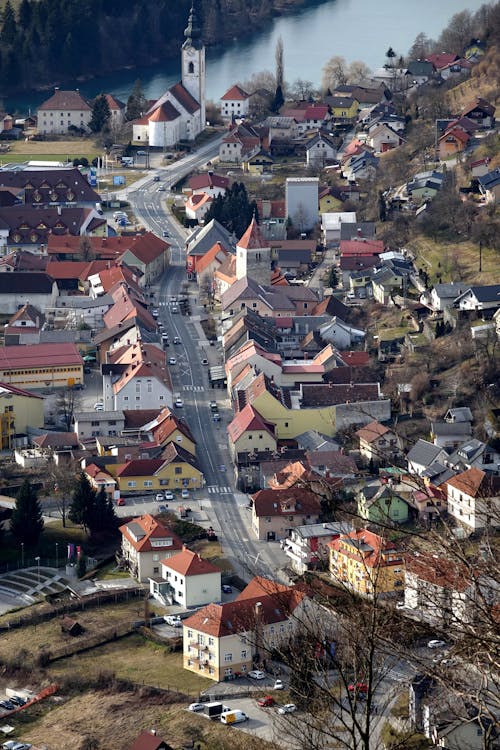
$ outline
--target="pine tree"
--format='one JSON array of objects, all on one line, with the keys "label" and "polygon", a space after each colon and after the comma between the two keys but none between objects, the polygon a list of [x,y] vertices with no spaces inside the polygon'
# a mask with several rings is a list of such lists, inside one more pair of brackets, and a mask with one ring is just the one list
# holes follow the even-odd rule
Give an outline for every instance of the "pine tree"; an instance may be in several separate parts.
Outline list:
[{"label": "pine tree", "polygon": [[93,104],[92,115],[89,124],[89,126],[92,132],[97,133],[102,131],[108,126],[111,116],[111,114],[108,102],[104,94],[100,94],[95,100]]},{"label": "pine tree", "polygon": [[0,37],[3,45],[8,44],[13,44],[15,41],[17,33],[17,25],[14,11],[12,6],[10,0],[7,0],[2,16],[2,24]]},{"label": "pine tree", "polygon": [[38,542],[44,527],[44,523],[42,515],[42,510],[38,500],[36,491],[32,486],[28,479],[26,479],[17,494],[16,501],[12,514],[10,524],[10,529],[11,533],[19,543],[23,543],[31,547],[35,546]]},{"label": "pine tree", "polygon": [[96,498],[96,493],[85,474],[81,472],[74,490],[68,515],[69,519],[72,523],[78,524],[83,526],[85,530],[90,529],[90,520],[93,514]]},{"label": "pine tree", "polygon": [[141,81],[137,80],[127,102],[126,115],[126,119],[130,121],[139,118],[146,111],[147,103],[142,86]]},{"label": "pine tree", "polygon": [[282,87],[279,85],[277,85],[274,97],[272,104],[272,108],[271,106],[273,112],[278,113],[284,103],[284,97]]}]

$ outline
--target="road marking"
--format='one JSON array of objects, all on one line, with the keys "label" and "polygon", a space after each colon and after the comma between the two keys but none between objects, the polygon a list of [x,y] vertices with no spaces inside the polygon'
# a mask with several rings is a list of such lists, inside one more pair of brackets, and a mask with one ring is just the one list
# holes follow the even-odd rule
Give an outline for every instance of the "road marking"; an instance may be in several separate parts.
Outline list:
[{"label": "road marking", "polygon": [[224,486],[226,487],[214,486],[209,486],[205,489],[211,494],[231,494],[232,491],[230,487]]},{"label": "road marking", "polygon": [[205,391],[205,387],[203,386],[187,385],[183,385],[182,388],[183,391],[199,392],[203,392]]}]

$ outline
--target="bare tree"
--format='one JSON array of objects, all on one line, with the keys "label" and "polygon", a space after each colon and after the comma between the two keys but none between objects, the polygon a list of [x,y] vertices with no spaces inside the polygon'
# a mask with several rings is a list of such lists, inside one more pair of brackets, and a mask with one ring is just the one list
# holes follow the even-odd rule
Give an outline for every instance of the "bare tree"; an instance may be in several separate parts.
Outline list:
[{"label": "bare tree", "polygon": [[290,94],[294,100],[303,101],[307,101],[312,99],[316,93],[316,91],[312,82],[298,78],[292,84],[290,90]]},{"label": "bare tree", "polygon": [[338,86],[347,84],[348,74],[347,65],[344,57],[336,55],[331,57],[325,64],[322,69],[322,91],[333,90]]},{"label": "bare tree", "polygon": [[362,61],[353,61],[349,66],[347,76],[349,84],[357,84],[361,83],[369,77],[371,73],[370,68]]}]

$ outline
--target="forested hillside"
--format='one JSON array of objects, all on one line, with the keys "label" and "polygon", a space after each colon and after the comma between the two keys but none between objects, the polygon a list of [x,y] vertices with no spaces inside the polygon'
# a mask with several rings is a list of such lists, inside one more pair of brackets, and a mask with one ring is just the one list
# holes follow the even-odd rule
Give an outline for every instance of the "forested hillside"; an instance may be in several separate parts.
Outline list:
[{"label": "forested hillside", "polygon": [[[123,68],[150,64],[177,54],[192,0],[158,0],[154,3],[144,3],[137,0],[23,0],[16,6],[7,0],[1,13],[0,36],[0,86],[3,94],[60,83],[80,77],[89,77]],[[274,14],[286,8],[304,4],[304,0],[199,0],[197,6],[205,43],[210,44],[238,36],[258,27]]]}]

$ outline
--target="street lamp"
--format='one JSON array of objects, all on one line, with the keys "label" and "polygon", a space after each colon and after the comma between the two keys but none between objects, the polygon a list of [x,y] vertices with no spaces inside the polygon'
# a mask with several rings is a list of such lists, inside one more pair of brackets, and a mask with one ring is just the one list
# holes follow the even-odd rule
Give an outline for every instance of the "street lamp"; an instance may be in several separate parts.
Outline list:
[{"label": "street lamp", "polygon": [[56,569],[58,569],[58,544],[56,541],[55,545],[56,551]]},{"label": "street lamp", "polygon": [[34,558],[37,563],[38,573],[38,585],[40,585],[40,557],[38,556]]},{"label": "street lamp", "polygon": [[22,564],[21,567],[24,568],[24,544],[25,543],[21,542],[21,560]]}]

